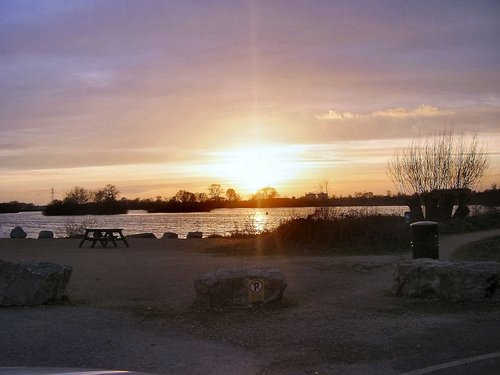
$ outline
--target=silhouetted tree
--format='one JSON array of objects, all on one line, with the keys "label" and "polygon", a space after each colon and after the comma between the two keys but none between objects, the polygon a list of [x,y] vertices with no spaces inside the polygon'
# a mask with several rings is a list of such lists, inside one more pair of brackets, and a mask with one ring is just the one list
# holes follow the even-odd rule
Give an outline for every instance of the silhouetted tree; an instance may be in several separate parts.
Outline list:
[{"label": "silhouetted tree", "polygon": [[111,184],[107,184],[105,187],[92,193],[91,195],[94,202],[97,203],[116,201],[120,193],[116,186]]},{"label": "silhouetted tree", "polygon": [[[459,205],[461,215],[469,213],[466,208],[467,192],[476,187],[486,172],[488,165],[487,157],[482,145],[477,142],[477,134],[467,138],[464,133],[456,134],[450,130],[429,138],[418,138],[413,140],[409,147],[395,151],[387,166],[387,173],[400,194],[414,194],[426,208],[426,218],[434,219],[445,216],[451,216],[454,197],[450,195],[455,189]],[[410,203],[416,213],[420,217],[415,199]],[[440,204],[443,209],[439,208]]]},{"label": "silhouetted tree", "polygon": [[232,188],[230,188],[226,190],[226,199],[231,202],[241,201],[240,195],[236,193],[236,191]]},{"label": "silhouetted tree", "polygon": [[182,203],[195,202],[196,202],[196,196],[194,193],[184,190],[179,190],[174,196],[173,198],[174,200]]},{"label": "silhouetted tree", "polygon": [[67,192],[63,202],[69,204],[84,204],[89,202],[91,198],[91,194],[88,190],[83,188],[83,187],[76,186]]},{"label": "silhouetted tree", "polygon": [[270,186],[259,189],[253,197],[253,199],[257,200],[261,200],[274,199],[279,197],[279,193],[278,192],[274,187],[268,187]]},{"label": "silhouetted tree", "polygon": [[120,193],[116,186],[111,184],[107,184],[103,189],[105,200],[113,200],[111,201],[117,200],[118,197]]},{"label": "silhouetted tree", "polygon": [[208,197],[206,193],[200,192],[202,193],[195,193],[195,198],[196,202],[198,202],[202,203],[208,201]]},{"label": "silhouetted tree", "polygon": [[210,184],[208,188],[209,193],[208,195],[211,201],[219,201],[223,199],[222,194],[223,196],[223,190],[220,184]]}]

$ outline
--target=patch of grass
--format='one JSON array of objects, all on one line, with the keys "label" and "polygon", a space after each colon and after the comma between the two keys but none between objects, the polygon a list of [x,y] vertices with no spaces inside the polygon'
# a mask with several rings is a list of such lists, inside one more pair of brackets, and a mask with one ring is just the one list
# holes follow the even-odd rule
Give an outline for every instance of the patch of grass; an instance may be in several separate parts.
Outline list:
[{"label": "patch of grass", "polygon": [[467,261],[495,261],[500,262],[500,236],[490,238],[474,242],[467,245],[461,247],[455,251],[453,255],[452,254],[453,259]]},{"label": "patch of grass", "polygon": [[477,231],[500,228],[500,211],[495,210],[491,210],[482,214],[470,215],[465,218],[461,219],[453,219],[447,222],[439,223],[439,234],[446,234],[463,233],[468,232]]}]

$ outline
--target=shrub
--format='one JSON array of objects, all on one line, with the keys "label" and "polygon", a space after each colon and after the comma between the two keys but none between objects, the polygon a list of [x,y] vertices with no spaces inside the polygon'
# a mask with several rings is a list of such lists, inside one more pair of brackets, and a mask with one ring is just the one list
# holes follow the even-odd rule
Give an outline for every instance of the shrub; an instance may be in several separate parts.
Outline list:
[{"label": "shrub", "polygon": [[65,224],[65,234],[67,238],[81,238],[83,237],[85,233],[85,229],[88,228],[95,226],[95,221],[86,219],[84,221],[79,223],[75,223],[74,221],[69,222]]},{"label": "shrub", "polygon": [[295,245],[308,252],[346,253],[385,253],[398,252],[409,249],[409,230],[402,217],[393,215],[346,215],[344,216],[337,216],[329,220],[318,219],[313,216],[295,219],[281,225],[267,237],[266,245],[275,249],[280,249],[286,246]]}]

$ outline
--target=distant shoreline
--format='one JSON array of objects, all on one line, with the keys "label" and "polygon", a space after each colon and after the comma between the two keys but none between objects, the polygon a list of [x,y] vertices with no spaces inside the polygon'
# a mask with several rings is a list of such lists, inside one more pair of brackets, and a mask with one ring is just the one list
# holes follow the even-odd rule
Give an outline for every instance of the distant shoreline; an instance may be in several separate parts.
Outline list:
[{"label": "distant shoreline", "polygon": [[[183,202],[173,200],[129,199],[112,200],[79,204],[62,201],[54,201],[47,205],[38,205],[31,203],[18,202],[0,203],[0,213],[11,213],[40,211],[49,216],[64,216],[124,214],[132,210],[142,210],[151,213],[182,213],[209,212],[215,209],[230,208],[275,208],[334,207],[407,206],[411,196],[407,195],[374,195],[370,193],[357,193],[353,196],[324,198],[302,196],[304,197],[240,200],[233,201],[223,200],[189,201]],[[500,189],[491,189],[480,192],[472,192],[468,205],[478,205],[496,207],[500,206]]]}]

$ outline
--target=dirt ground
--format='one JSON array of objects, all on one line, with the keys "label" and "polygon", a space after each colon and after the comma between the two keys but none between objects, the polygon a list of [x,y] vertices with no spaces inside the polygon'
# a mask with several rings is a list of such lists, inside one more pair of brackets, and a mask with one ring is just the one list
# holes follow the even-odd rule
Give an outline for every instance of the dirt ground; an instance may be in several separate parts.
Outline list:
[{"label": "dirt ground", "polygon": [[[28,308],[0,308],[0,366],[40,366],[126,369],[153,373],[176,374],[396,374],[461,358],[500,351],[500,305],[492,303],[449,303],[396,298],[392,294],[393,265],[399,260],[411,258],[409,253],[399,256],[314,257],[294,256],[216,256],[199,250],[225,243],[228,239],[174,240],[130,239],[130,248],[78,248],[78,240],[63,239],[47,240],[21,240],[1,239],[0,244],[0,259],[15,261],[25,260],[48,261],[71,265],[74,269],[66,294],[67,300],[50,305]],[[205,311],[194,306],[194,280],[198,275],[221,268],[254,266],[280,269],[287,279],[288,285],[283,302],[276,306],[246,310]]]}]

